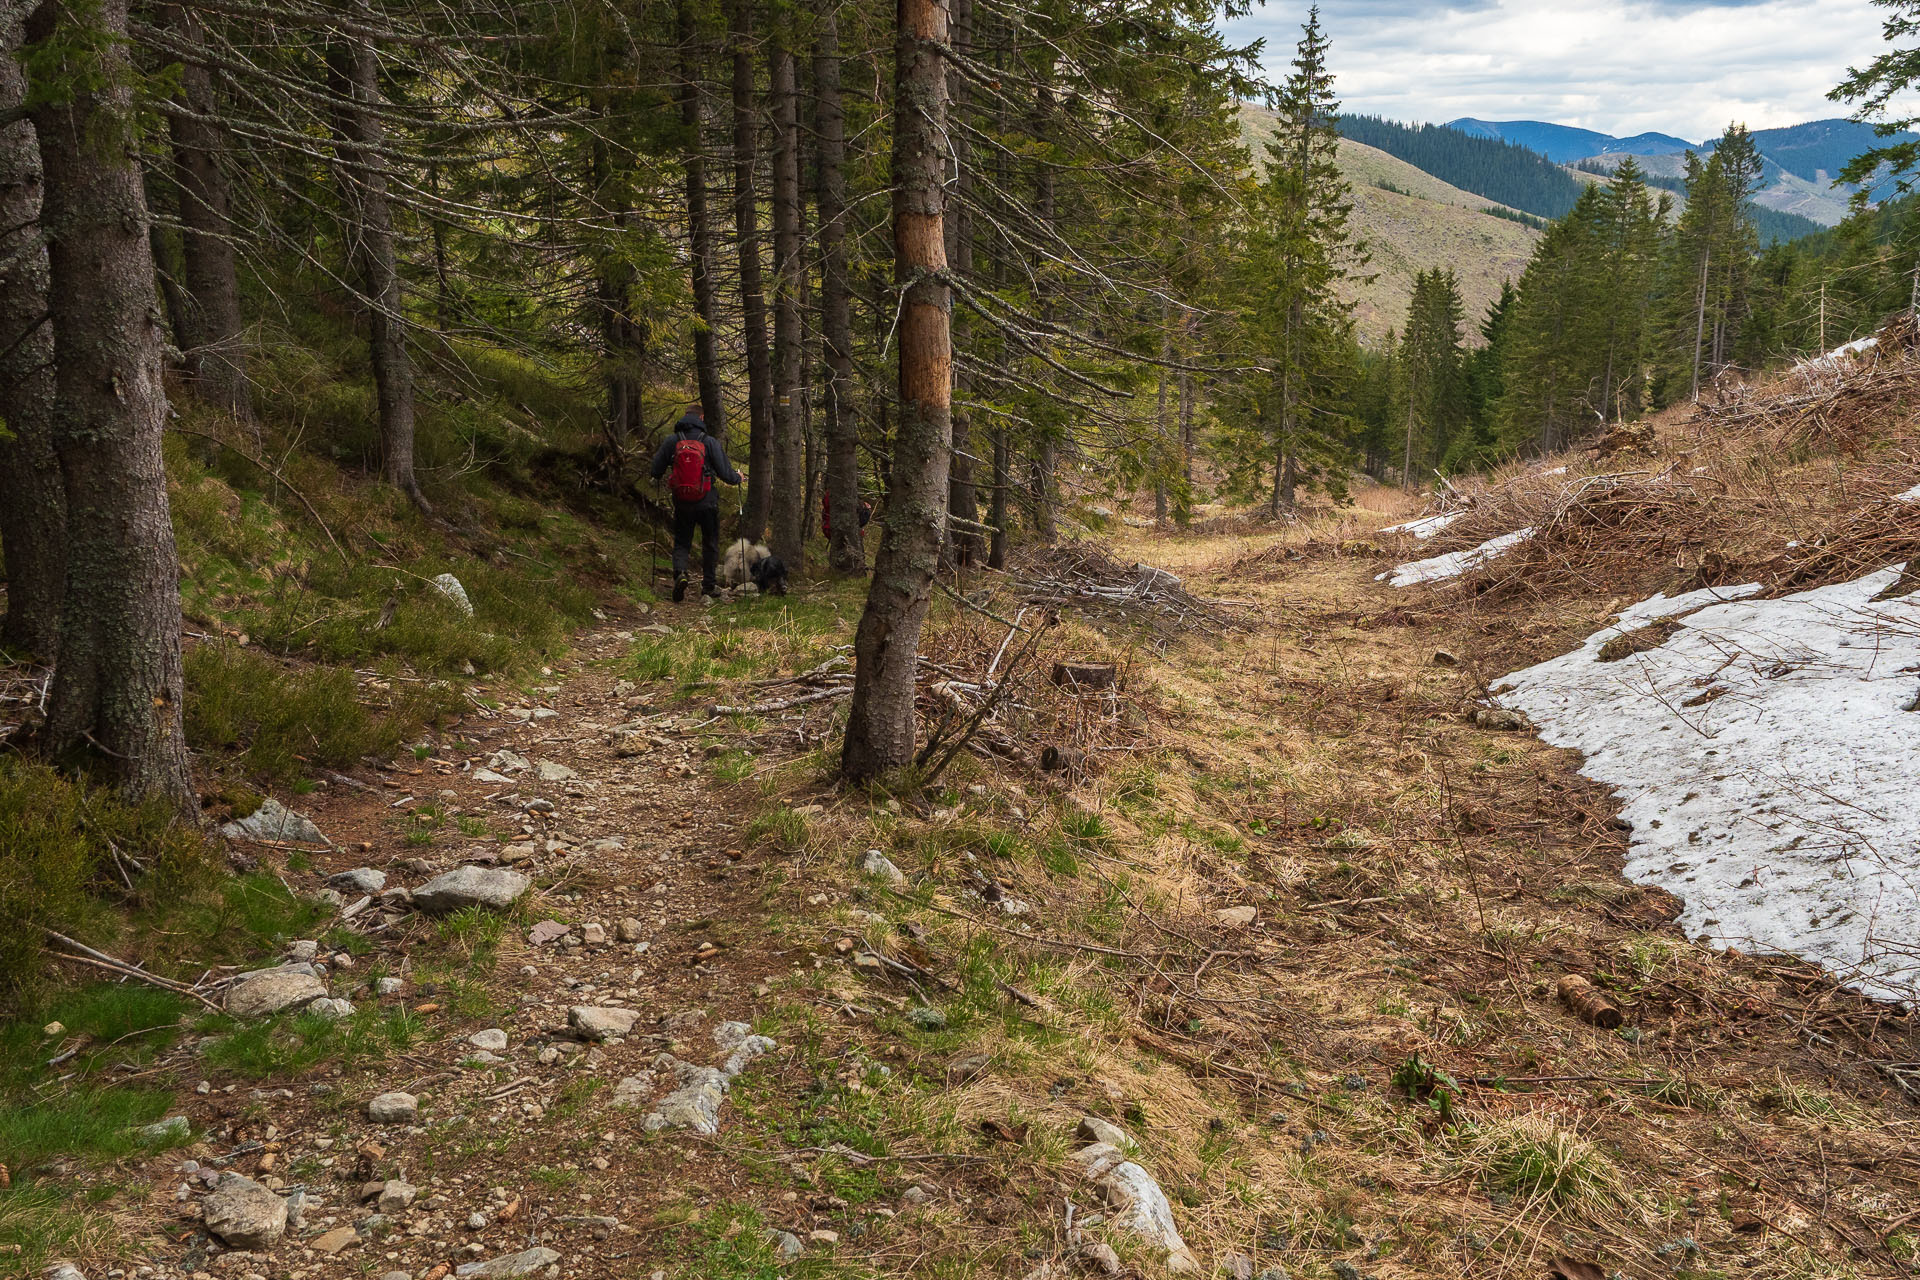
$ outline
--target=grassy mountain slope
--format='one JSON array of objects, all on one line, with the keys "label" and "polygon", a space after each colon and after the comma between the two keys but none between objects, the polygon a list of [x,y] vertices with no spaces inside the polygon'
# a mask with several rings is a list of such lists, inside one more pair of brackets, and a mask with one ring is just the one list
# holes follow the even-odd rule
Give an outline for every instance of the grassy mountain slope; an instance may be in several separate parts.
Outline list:
[{"label": "grassy mountain slope", "polygon": [[[1823,183],[1809,182],[1769,161],[1763,170],[1770,185],[1754,197],[1754,203],[1763,214],[1759,221],[1762,243],[1774,239],[1793,240],[1838,223],[1847,215],[1847,196]],[[1650,183],[1674,194],[1676,213],[1685,203],[1683,182],[1684,162],[1680,155],[1628,155],[1623,153],[1589,157],[1580,163],[1587,167],[1569,169],[1575,176],[1590,181],[1598,180],[1592,169],[1611,171],[1628,158],[1634,159],[1648,176]]]},{"label": "grassy mountain slope", "polygon": [[[1494,202],[1449,184],[1408,163],[1369,146],[1343,138],[1339,162],[1353,188],[1355,229],[1371,248],[1370,281],[1353,285],[1357,324],[1364,338],[1377,341],[1403,323],[1416,273],[1436,267],[1451,267],[1458,275],[1472,340],[1478,342],[1477,322],[1499,292],[1502,280],[1519,278],[1539,233],[1526,225],[1485,212]],[[1271,128],[1271,115],[1259,108],[1245,107],[1241,124],[1257,160],[1263,156],[1262,145]]]}]

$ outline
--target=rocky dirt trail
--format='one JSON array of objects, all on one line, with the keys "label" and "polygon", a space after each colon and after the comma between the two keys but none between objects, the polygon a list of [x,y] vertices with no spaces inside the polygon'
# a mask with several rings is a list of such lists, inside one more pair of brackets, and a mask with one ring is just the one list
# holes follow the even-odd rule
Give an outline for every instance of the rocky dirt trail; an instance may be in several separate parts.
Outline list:
[{"label": "rocky dirt trail", "polygon": [[[740,1182],[740,1168],[712,1148],[733,1081],[780,1047],[750,1029],[773,976],[792,964],[752,926],[772,856],[744,852],[727,801],[708,790],[689,728],[702,714],[650,714],[615,669],[635,633],[612,626],[579,638],[570,659],[537,688],[541,701],[463,722],[439,740],[469,744],[468,756],[402,760],[365,781],[339,780],[307,810],[335,847],[316,855],[295,891],[336,895],[342,917],[374,945],[368,953],[298,941],[275,972],[233,985],[233,997],[257,1015],[331,994],[308,1007],[340,1016],[369,1001],[410,1010],[422,1033],[405,1051],[370,1068],[331,1068],[315,1079],[202,1080],[179,1110],[200,1140],[154,1161],[155,1193],[126,1238],[166,1236],[174,1264],[112,1268],[107,1278],[388,1276],[646,1275],[651,1219],[670,1186],[721,1191]],[[512,907],[487,989],[504,1004],[493,1016],[461,1016],[461,1002],[412,972],[410,953],[436,934],[483,928],[482,914]],[[398,817],[427,802],[449,817],[484,820],[505,838],[446,837],[424,854],[407,849]],[[791,1255],[832,1241],[814,1237],[813,1206],[790,1194],[776,1247]],[[196,1080],[195,1065],[161,1062]]]}]

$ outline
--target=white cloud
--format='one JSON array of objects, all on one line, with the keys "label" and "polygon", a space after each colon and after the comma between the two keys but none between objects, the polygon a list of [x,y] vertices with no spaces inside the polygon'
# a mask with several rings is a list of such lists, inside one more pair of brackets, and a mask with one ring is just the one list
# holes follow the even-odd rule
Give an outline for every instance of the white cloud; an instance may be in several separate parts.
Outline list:
[{"label": "white cloud", "polygon": [[[1761,0],[1757,4],[1629,3],[1624,0],[1510,0],[1441,6],[1374,0],[1330,0],[1321,6],[1339,93],[1347,111],[1437,123],[1467,115],[1491,120],[1538,119],[1623,135],[1655,130],[1697,140],[1715,136],[1732,120],[1759,130],[1850,113],[1824,96],[1854,66],[1885,50],[1879,29],[1884,13],[1867,0]],[[1265,7],[1228,27],[1235,40],[1267,39],[1266,66],[1275,79],[1285,74],[1305,7]]]}]

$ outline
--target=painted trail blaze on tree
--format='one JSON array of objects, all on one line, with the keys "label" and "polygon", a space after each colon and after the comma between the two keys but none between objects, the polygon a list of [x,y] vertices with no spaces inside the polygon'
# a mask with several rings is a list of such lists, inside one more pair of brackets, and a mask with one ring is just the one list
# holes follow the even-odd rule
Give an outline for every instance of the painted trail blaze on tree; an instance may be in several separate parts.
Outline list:
[{"label": "painted trail blaze on tree", "polygon": [[843,772],[855,779],[872,777],[910,764],[915,746],[914,682],[917,648],[945,530],[948,490],[952,406],[951,295],[946,279],[943,178],[946,162],[946,78],[941,49],[947,40],[949,13],[945,0],[898,0],[895,73],[896,117],[893,152],[895,276],[900,295],[898,378],[900,412],[886,525],[856,641],[856,682],[843,751]]}]

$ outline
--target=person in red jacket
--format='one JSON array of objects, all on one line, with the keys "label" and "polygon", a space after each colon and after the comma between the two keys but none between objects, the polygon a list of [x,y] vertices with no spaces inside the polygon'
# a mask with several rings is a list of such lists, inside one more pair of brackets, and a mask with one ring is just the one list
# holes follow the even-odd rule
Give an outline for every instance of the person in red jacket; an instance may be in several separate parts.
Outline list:
[{"label": "person in red jacket", "polygon": [[717,570],[719,550],[719,506],[713,480],[736,486],[742,483],[741,477],[729,463],[722,442],[707,432],[701,408],[693,407],[686,412],[660,446],[652,460],[651,473],[655,481],[667,476],[674,505],[673,536],[674,602],[683,601],[689,582],[689,563],[694,531],[699,528],[702,538],[703,595],[717,596]]}]

